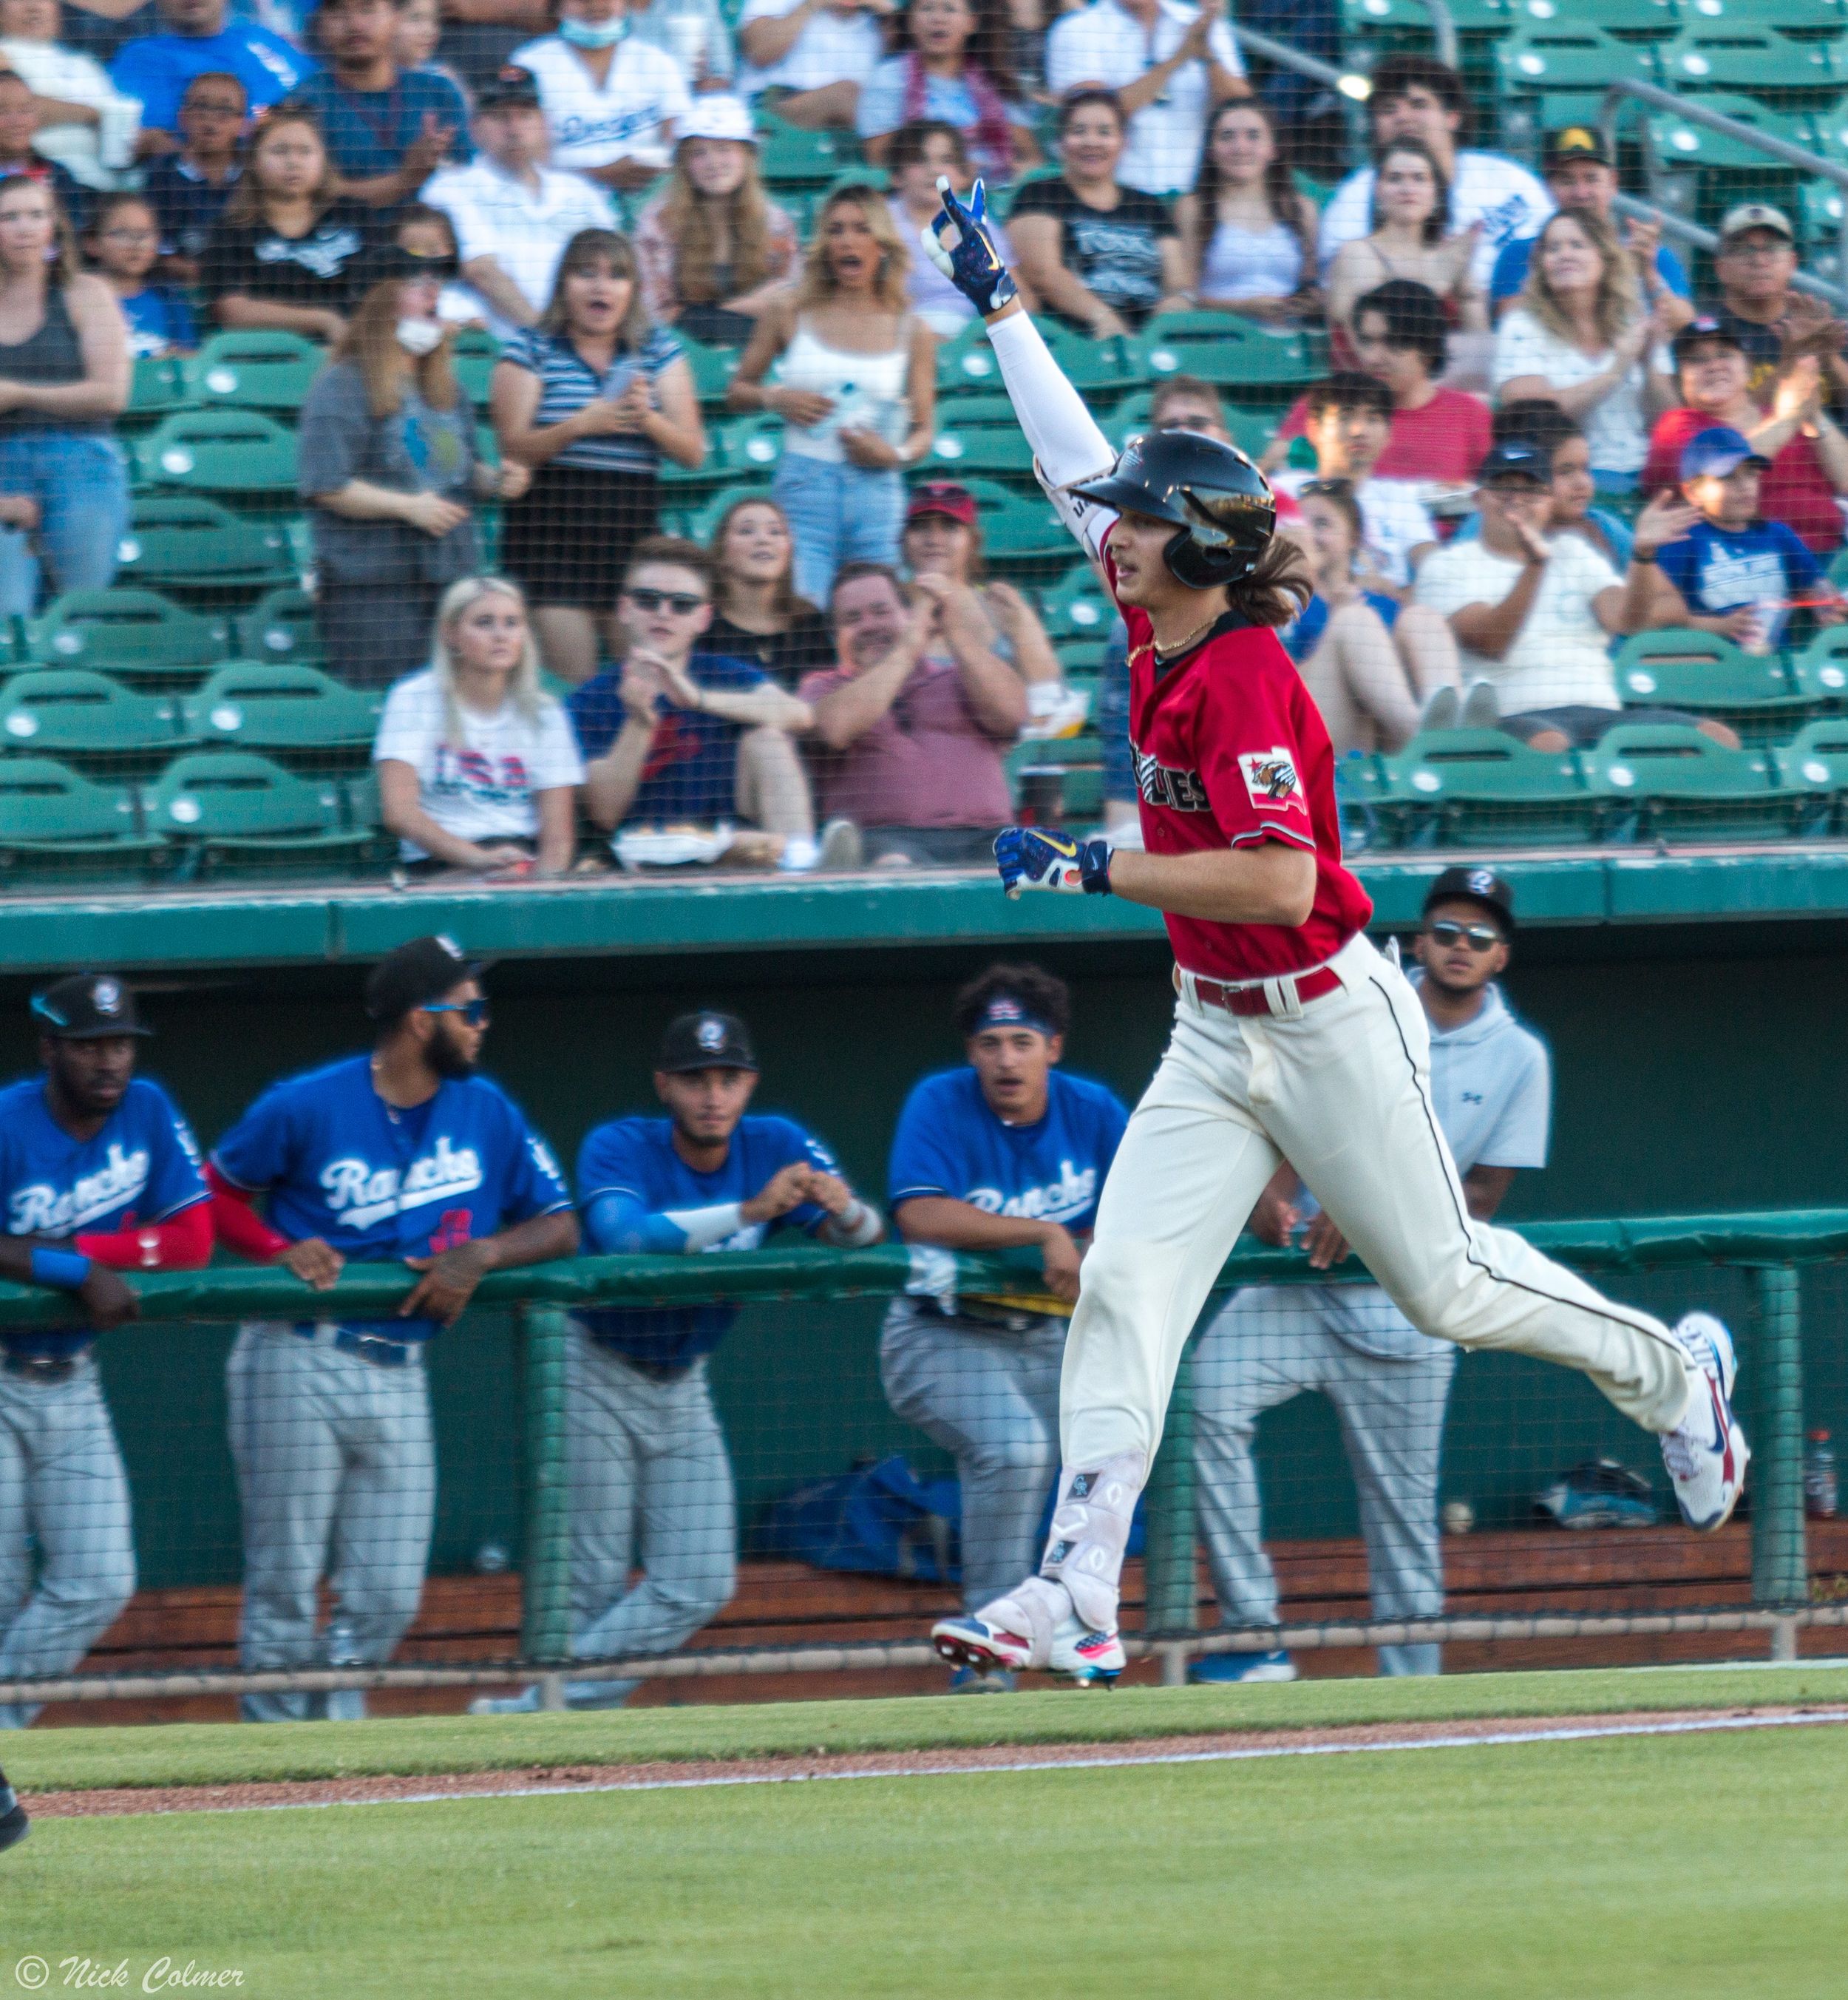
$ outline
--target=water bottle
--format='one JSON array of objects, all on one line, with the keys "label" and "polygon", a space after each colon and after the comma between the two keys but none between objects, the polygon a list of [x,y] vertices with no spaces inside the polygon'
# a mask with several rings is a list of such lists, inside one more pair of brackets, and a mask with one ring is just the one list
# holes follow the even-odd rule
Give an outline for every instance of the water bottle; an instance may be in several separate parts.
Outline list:
[{"label": "water bottle", "polygon": [[1804,1485],[1805,1513],[1812,1519],[1833,1519],[1838,1512],[1838,1484],[1836,1458],[1829,1429],[1819,1429],[1809,1432],[1804,1460]]},{"label": "water bottle", "polygon": [[[342,1616],[331,1622],[325,1633],[325,1655],[328,1665],[334,1668],[362,1665],[353,1627]],[[326,1719],[331,1720],[354,1720],[365,1719],[366,1710],[364,1691],[355,1688],[330,1691],[326,1696]]]}]

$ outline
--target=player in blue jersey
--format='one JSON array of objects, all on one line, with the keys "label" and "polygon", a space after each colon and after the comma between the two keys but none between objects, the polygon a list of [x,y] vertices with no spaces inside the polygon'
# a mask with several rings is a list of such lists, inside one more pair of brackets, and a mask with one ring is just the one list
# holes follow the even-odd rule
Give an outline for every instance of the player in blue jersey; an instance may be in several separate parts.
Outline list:
[{"label": "player in blue jersey", "polygon": [[[375,1049],[273,1085],[217,1144],[208,1168],[220,1239],[248,1255],[286,1266],[315,1290],[328,1289],[347,1262],[400,1263],[416,1274],[394,1316],[381,1322],[314,1318],[244,1325],[227,1364],[231,1442],[240,1478],[246,1559],[240,1659],[251,1672],[382,1663],[416,1615],[434,1521],[435,1465],[424,1352],[428,1341],[461,1314],[484,1275],[573,1255],[579,1237],[567,1186],[547,1147],[506,1094],[475,1069],[489,1020],[476,966],[447,938],[423,937],[400,947],[374,967],[366,987],[366,1008],[378,1032]],[[290,1720],[364,1713],[360,1697],[287,1693],[246,1696],[248,1720]],[[331,1536],[336,1624],[317,1631],[317,1590]],[[266,1223],[252,1207],[259,1193],[267,1197]]]},{"label": "player in blue jersey", "polygon": [[[736,1306],[713,1304],[660,1310],[600,1309],[577,1313],[566,1374],[574,1658],[631,1658],[676,1651],[729,1602],[735,1581],[736,1514],[730,1464],[707,1380],[706,1359],[737,1320]],[[777,1229],[797,1229],[837,1248],[863,1247],[881,1238],[879,1212],[855,1194],[824,1144],[786,1117],[747,1114],[760,1074],[746,1024],[732,1015],[709,1011],[678,1017],[665,1032],[653,1081],[667,1117],[616,1119],[592,1130],[580,1151],[578,1174],[584,1243],[594,1252],[670,1255],[756,1249]],[[619,1706],[638,1684],[631,1679],[567,1682],[565,1699],[571,1707]],[[525,1712],[539,1705],[536,1687],[512,1696],[477,1698],[473,1713]],[[631,1589],[628,1578],[638,1560],[644,1577]]]},{"label": "player in blue jersey", "polygon": [[[135,1575],[127,1483],[92,1352],[95,1335],[137,1317],[137,1298],[116,1269],[198,1269],[210,1260],[213,1236],[196,1144],[185,1120],[158,1085],[134,1075],[138,1043],[145,1036],[131,991],[114,976],[80,974],[61,980],[33,1001],[43,1074],[0,1090],[0,1194],[6,1221],[0,1241],[0,1276],[70,1293],[81,1318],[69,1327],[0,1334],[0,1679],[64,1674],[75,1666],[133,1595]],[[0,1705],[0,1727],[26,1727],[37,1710],[32,1704]],[[0,1777],[0,1846],[12,1811]],[[35,1588],[30,1543],[39,1554]]]},{"label": "player in blue jersey", "polygon": [[[1070,1009],[1065,983],[1032,965],[994,965],[959,995],[953,1014],[969,1058],[966,1066],[927,1077],[914,1089],[900,1116],[891,1152],[888,1193],[899,1231],[910,1241],[972,1252],[1036,1247],[1046,1283],[1042,1298],[903,1297],[889,1308],[882,1341],[882,1377],[891,1407],[956,1457],[962,1494],[962,1578],[965,1604],[972,1609],[993,1599],[1031,1565],[1041,1519],[1059,1464],[1059,1376],[1084,1238],[1129,1116],[1125,1106],[1105,1085],[1059,1070]],[[952,1678],[955,1692],[990,1692],[1012,1687],[1012,1675],[962,1667]]]}]

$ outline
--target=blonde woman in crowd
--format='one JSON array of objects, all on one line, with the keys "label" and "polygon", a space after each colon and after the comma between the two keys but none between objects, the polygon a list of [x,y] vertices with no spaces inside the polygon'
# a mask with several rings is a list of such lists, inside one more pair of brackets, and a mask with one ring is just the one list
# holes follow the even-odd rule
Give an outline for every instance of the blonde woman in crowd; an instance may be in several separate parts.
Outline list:
[{"label": "blonde woman in crowd", "polygon": [[647,203],[636,219],[633,241],[646,304],[655,319],[708,344],[742,346],[749,339],[774,293],[793,276],[799,253],[798,232],[789,211],[766,196],[758,169],[758,144],[749,109],[736,98],[703,95],[685,120],[667,185]]},{"label": "blonde woman in crowd", "polygon": [[383,824],[400,838],[402,859],[417,873],[457,870],[513,880],[565,872],[574,846],[576,788],[584,782],[584,767],[563,707],[540,686],[539,656],[521,592],[498,577],[468,577],[452,585],[441,601],[429,667],[399,682],[388,698],[374,748]]},{"label": "blonde woman in crowd", "polygon": [[830,194],[817,218],[797,291],[773,300],[760,319],[730,387],[727,401],[734,410],[768,410],[784,418],[787,429],[773,489],[796,540],[795,588],[810,602],[825,604],[836,568],[850,560],[896,561],[903,504],[903,473],[929,450],[934,411],[935,336],[909,306],[910,251],[900,236],[882,192],[869,184],[849,183]]},{"label": "blonde woman in crowd", "polygon": [[1582,426],[1590,446],[1592,472],[1600,493],[1634,492],[1648,453],[1649,430],[1655,416],[1677,400],[1659,350],[1665,334],[1655,314],[1646,308],[1632,261],[1605,220],[1585,210],[1555,214],[1538,236],[1523,290],[1498,328],[1492,379],[1498,401],[1547,400],[1556,404]]}]

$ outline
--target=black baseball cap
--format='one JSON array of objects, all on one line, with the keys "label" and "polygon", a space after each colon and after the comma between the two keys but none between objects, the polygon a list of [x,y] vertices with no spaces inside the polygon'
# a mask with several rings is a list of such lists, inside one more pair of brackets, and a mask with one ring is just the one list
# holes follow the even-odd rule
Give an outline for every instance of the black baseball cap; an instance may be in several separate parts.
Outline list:
[{"label": "black baseball cap", "polygon": [[1576,161],[1588,160],[1607,167],[1613,164],[1609,150],[1600,132],[1595,127],[1581,124],[1569,125],[1546,135],[1542,153],[1542,172]]},{"label": "black baseball cap", "polygon": [[655,1067],[660,1073],[685,1073],[716,1068],[757,1071],[760,1068],[746,1025],[736,1015],[709,1010],[682,1015],[671,1023],[663,1037]]},{"label": "black baseball cap", "polygon": [[1738,333],[1714,314],[1701,314],[1693,318],[1676,332],[1671,343],[1672,358],[1679,367],[1694,346],[1704,342],[1718,342],[1744,352],[1743,342]]},{"label": "black baseball cap", "polygon": [[1552,475],[1550,455],[1520,438],[1510,438],[1493,445],[1478,465],[1476,477],[1479,485],[1519,481],[1540,485],[1550,485]]},{"label": "black baseball cap", "polygon": [[133,991],[115,974],[81,973],[68,976],[32,998],[29,1009],[44,1033],[62,1040],[85,1040],[122,1036],[148,1037],[153,1031],[140,1023]]},{"label": "black baseball cap", "polygon": [[476,109],[487,111],[518,104],[539,109],[542,102],[537,78],[532,71],[519,64],[506,64],[480,87],[476,95]]},{"label": "black baseball cap", "polygon": [[479,977],[486,968],[485,961],[470,960],[452,939],[439,934],[417,938],[397,948],[375,966],[366,979],[364,1006],[369,1019],[382,1025],[392,1025],[414,1009],[437,1000],[464,981]]},{"label": "black baseball cap", "polygon": [[1431,884],[1423,904],[1423,914],[1427,915],[1434,906],[1443,901],[1460,899],[1472,901],[1484,907],[1494,915],[1506,935],[1512,935],[1517,927],[1513,907],[1513,893],[1507,880],[1491,868],[1480,866],[1453,866],[1443,870]]},{"label": "black baseball cap", "polygon": [[387,280],[400,282],[419,279],[454,280],[459,274],[459,259],[448,255],[423,256],[395,242],[387,241],[374,247],[362,258],[358,266],[359,281],[365,289]]}]

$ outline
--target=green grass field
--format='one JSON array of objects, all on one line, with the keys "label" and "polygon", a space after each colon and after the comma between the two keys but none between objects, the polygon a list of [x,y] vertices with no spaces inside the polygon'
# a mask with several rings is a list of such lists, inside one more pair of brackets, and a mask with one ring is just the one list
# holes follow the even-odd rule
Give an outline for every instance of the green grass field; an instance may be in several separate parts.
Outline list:
[{"label": "green grass field", "polygon": [[[127,1990],[140,1991],[154,1960],[244,1974],[238,1991],[260,1995],[659,1996],[660,2000],[848,2000],[969,1992],[1061,2000],[1111,1993],[1297,2000],[1676,2000],[1840,1995],[1848,1989],[1848,1728],[1819,1727],[1127,1769],[1060,1770],[203,1815],[40,1821],[27,1844],[0,1860],[0,1991],[31,1984],[30,1953],[46,1962],[45,1991],[75,1990],[72,1960],[127,1967]],[[5,1744],[7,1769],[23,1788],[400,1772],[1114,1738],[1334,1723],[1848,1700],[1848,1669],[1547,1675],[975,1700],[837,1703],[261,1729],[189,1727],[33,1732]]]}]

